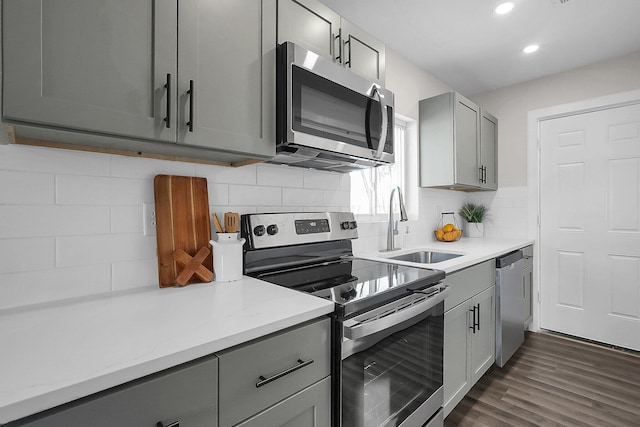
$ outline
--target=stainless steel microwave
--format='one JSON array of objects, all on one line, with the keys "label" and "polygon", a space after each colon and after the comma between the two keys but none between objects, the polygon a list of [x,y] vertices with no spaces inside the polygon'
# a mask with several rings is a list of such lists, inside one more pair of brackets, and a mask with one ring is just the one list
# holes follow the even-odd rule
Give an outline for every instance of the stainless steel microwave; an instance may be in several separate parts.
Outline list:
[{"label": "stainless steel microwave", "polygon": [[276,155],[270,162],[295,166],[344,172],[394,163],[394,97],[393,93],[339,65],[312,52],[290,42],[285,42],[277,48],[277,144]]}]

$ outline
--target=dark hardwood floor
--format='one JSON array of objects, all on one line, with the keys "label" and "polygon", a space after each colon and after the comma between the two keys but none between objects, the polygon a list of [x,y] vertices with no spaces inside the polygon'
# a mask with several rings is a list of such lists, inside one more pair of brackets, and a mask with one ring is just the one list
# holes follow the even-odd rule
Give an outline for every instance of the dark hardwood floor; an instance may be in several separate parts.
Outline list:
[{"label": "dark hardwood floor", "polygon": [[445,427],[460,426],[640,426],[640,356],[636,353],[625,352],[548,333],[528,333],[524,344],[502,369],[494,365],[449,415],[445,421]]}]

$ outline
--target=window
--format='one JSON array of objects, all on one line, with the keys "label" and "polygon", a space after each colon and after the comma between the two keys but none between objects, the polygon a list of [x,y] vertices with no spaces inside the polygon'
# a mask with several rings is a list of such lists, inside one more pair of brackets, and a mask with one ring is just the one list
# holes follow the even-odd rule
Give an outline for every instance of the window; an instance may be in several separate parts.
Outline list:
[{"label": "window", "polygon": [[369,216],[371,220],[387,218],[389,210],[389,199],[392,189],[399,185],[404,192],[405,177],[404,168],[405,162],[407,123],[396,118],[394,128],[395,136],[395,163],[391,165],[351,172],[351,210],[357,215]]}]

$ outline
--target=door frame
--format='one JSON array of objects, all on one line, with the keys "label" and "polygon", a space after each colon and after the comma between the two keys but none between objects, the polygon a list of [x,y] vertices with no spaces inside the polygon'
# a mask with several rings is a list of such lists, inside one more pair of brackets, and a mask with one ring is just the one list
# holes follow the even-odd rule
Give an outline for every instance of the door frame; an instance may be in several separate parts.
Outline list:
[{"label": "door frame", "polygon": [[540,330],[540,315],[541,311],[540,298],[540,285],[539,280],[541,267],[540,262],[540,201],[540,130],[541,122],[552,119],[591,112],[610,108],[636,104],[640,103],[640,90],[634,90],[548,107],[529,111],[527,115],[527,167],[528,201],[529,210],[528,215],[528,222],[529,238],[535,239],[534,252],[532,294],[532,310],[533,318],[529,330],[536,332]]}]

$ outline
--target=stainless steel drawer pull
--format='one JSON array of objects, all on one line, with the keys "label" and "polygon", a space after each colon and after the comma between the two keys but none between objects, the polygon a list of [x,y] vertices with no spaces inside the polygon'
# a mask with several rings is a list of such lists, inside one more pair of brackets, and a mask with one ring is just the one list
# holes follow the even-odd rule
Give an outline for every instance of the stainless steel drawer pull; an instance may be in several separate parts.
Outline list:
[{"label": "stainless steel drawer pull", "polygon": [[158,422],[156,423],[156,427],[179,427],[180,425],[179,421],[177,421],[170,423],[165,426],[162,422]]},{"label": "stainless steel drawer pull", "polygon": [[298,359],[296,365],[285,370],[272,376],[267,378],[263,376],[259,376],[260,381],[256,382],[256,389],[289,374],[302,368],[314,363],[314,359],[311,359],[304,361],[302,359]]}]

